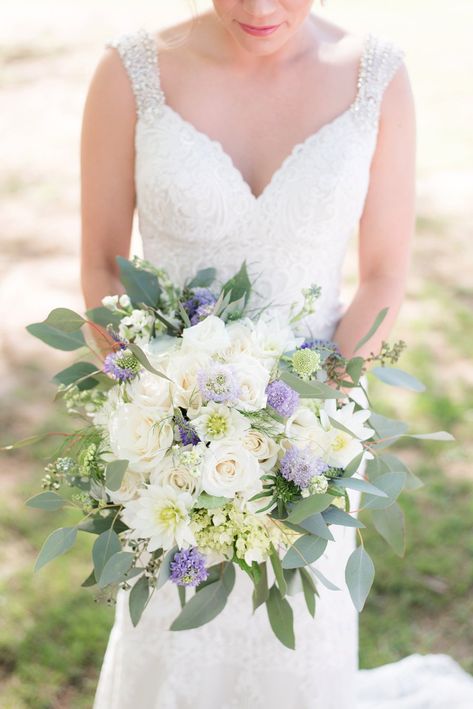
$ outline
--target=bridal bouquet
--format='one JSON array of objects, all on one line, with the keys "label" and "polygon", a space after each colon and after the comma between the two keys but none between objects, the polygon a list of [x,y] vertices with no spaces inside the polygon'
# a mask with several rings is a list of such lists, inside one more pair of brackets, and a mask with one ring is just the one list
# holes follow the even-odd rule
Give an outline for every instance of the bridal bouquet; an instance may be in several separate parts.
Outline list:
[{"label": "bridal bouquet", "polygon": [[[92,549],[93,570],[81,586],[93,587],[113,601],[118,588],[129,590],[129,611],[136,626],[152,595],[166,585],[175,584],[183,607],[170,629],[191,629],[210,621],[224,608],[238,572],[248,574],[253,583],[253,609],[265,603],[270,624],[278,639],[292,649],[295,645],[290,594],[302,592],[310,615],[315,614],[316,582],[335,587],[314,565],[334,539],[333,531],[338,525],[356,527],[361,541],[346,565],[346,581],[356,609],[362,610],[374,576],[374,566],[361,540],[363,525],[351,508],[351,495],[363,496],[357,507],[370,512],[366,517],[399,555],[404,552],[402,513],[395,501],[403,488],[417,488],[421,482],[386,448],[407,433],[407,425],[371,411],[363,384],[366,371],[387,383],[421,391],[421,383],[395,366],[404,344],[383,344],[379,353],[345,360],[334,343],[297,335],[297,325],[317,307],[318,287],[307,287],[285,321],[265,309],[250,309],[252,287],[245,265],[227,282],[218,287],[215,269],[202,269],[181,289],[171,282],[165,272],[142,260],[117,258],[126,295],[105,297],[102,307],[88,311],[85,317],[65,308],[54,309],[45,321],[28,326],[29,332],[55,348],[81,352],[79,360],[55,376],[59,396],[76,423],[74,431],[56,434],[62,439],[42,481],[43,491],[26,501],[29,507],[55,511],[69,505],[82,514],[76,525],[54,530],[44,543],[35,564],[35,571],[72,547],[79,531],[97,536]],[[371,338],[387,312],[382,311],[357,349]],[[88,345],[83,333],[84,325],[96,330],[95,343]],[[441,432],[414,436],[447,441],[449,435]],[[102,341],[104,354],[90,356]],[[34,437],[9,447],[32,443]]]}]

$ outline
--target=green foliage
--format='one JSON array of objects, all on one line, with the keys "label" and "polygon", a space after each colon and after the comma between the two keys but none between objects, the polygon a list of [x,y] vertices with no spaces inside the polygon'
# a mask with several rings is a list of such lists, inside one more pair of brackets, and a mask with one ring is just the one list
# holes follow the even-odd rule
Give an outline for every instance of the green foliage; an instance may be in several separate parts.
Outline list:
[{"label": "green foliage", "polygon": [[224,563],[220,576],[216,581],[205,586],[197,591],[190,601],[186,603],[180,614],[172,624],[170,629],[176,631],[185,630],[198,627],[212,620],[222,611],[233,588],[235,580],[235,568],[232,562]]},{"label": "green foliage", "polygon": [[351,597],[356,608],[359,613],[363,609],[366,599],[373,583],[375,571],[374,564],[369,555],[361,545],[352,552],[348,560],[345,571],[345,578]]},{"label": "green foliage", "polygon": [[153,308],[158,308],[160,296],[162,291],[157,276],[153,273],[138,267],[128,260],[118,256],[116,258],[120,272],[120,278],[124,286],[133,306],[137,308],[143,305]]}]

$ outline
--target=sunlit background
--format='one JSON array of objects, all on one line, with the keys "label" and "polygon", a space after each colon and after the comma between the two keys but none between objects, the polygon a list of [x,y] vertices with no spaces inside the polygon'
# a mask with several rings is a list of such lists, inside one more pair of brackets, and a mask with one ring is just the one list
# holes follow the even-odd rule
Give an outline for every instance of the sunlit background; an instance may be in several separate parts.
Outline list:
[{"label": "sunlit background", "polygon": [[[421,396],[376,390],[377,404],[387,416],[395,410],[414,423],[419,431],[446,429],[456,434],[457,444],[406,444],[400,454],[427,485],[400,501],[406,515],[408,545],[406,558],[400,561],[383,541],[368,535],[366,543],[376,562],[377,576],[373,592],[360,619],[361,665],[369,668],[417,652],[446,652],[473,673],[473,487],[471,430],[473,422],[473,243],[473,52],[472,47],[473,1],[465,0],[329,0],[321,11],[316,0],[313,10],[357,32],[373,31],[392,39],[404,49],[416,100],[418,128],[418,217],[413,262],[407,298],[393,336],[407,340],[409,347],[402,364],[426,383],[429,391]],[[2,244],[0,260],[0,378],[2,443],[63,425],[57,413],[53,413],[51,375],[72,361],[26,334],[24,325],[43,319],[54,306],[82,309],[78,272],[79,234],[79,134],[86,89],[107,38],[143,26],[153,31],[190,15],[190,3],[183,0],[17,0],[0,8],[0,225]],[[113,608],[93,602],[92,594],[78,586],[90,571],[89,553],[93,539],[81,539],[76,548],[32,577],[32,566],[40,546],[51,529],[77,521],[75,513],[44,513],[24,508],[24,499],[38,491],[50,447],[40,445],[0,456],[0,706],[13,708],[90,707],[113,616]],[[347,298],[355,286],[356,254],[354,238],[346,269],[345,293]],[[135,227],[133,252],[139,250],[139,236]],[[206,9],[209,3],[197,0],[198,11]]]}]

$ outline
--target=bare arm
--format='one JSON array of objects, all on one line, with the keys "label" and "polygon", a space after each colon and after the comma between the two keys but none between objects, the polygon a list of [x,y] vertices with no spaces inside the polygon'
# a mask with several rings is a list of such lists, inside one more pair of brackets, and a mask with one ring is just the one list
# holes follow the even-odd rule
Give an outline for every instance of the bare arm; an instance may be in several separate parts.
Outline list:
[{"label": "bare arm", "polygon": [[374,337],[357,353],[365,356],[378,349],[383,339],[387,339],[396,318],[404,296],[413,234],[415,229],[415,182],[416,136],[415,106],[406,66],[402,64],[385,90],[382,103],[378,139],[371,169],[370,184],[359,230],[359,285],[354,298],[338,325],[334,338],[345,356],[352,356],[355,345],[369,329],[379,311],[385,307],[389,307],[388,315]]},{"label": "bare arm", "polygon": [[89,88],[84,109],[81,138],[81,281],[84,300],[87,308],[98,307],[105,295],[124,292],[117,278],[116,255],[128,258],[135,205],[134,170],[134,132],[136,117],[135,101],[129,80],[116,49],[106,49],[96,69]]}]

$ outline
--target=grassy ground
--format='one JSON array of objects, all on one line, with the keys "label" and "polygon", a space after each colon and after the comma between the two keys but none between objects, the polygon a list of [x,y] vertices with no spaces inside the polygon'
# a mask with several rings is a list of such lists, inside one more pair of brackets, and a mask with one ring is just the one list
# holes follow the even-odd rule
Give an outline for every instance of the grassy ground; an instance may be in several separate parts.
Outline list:
[{"label": "grassy ground", "polygon": [[[466,116],[471,107],[467,89],[473,63],[469,47],[472,12],[471,0],[457,0],[447,11],[455,33],[444,34],[445,4],[439,0],[387,0],[381,4],[372,0],[336,0],[325,12],[353,27],[369,26],[398,40],[406,48],[418,104],[419,126],[418,226],[409,291],[395,334],[410,343],[403,364],[428,385],[428,393],[418,396],[391,394],[377,386],[374,396],[386,414],[395,411],[416,424],[418,430],[448,429],[457,436],[457,445],[409,444],[401,453],[426,486],[401,500],[407,521],[408,545],[406,558],[400,561],[380,539],[367,534],[366,543],[376,562],[377,574],[374,589],[360,619],[361,665],[368,668],[417,652],[447,652],[473,673],[473,545],[471,534],[473,515],[472,441],[469,434],[473,420],[473,339],[468,336],[473,324],[472,249],[472,148]],[[124,28],[154,22],[156,3],[143,0],[139,16],[132,0],[73,3],[69,0],[20,1],[2,10],[8,22],[0,22],[0,130],[15,137],[5,147],[0,195],[2,203],[0,219],[5,229],[0,267],[0,319],[3,329],[0,344],[1,442],[65,425],[50,403],[53,391],[47,380],[71,359],[55,356],[23,333],[25,324],[39,319],[58,303],[81,309],[77,277],[78,229],[78,131],[84,92],[104,38]],[[60,527],[77,518],[73,513],[46,514],[24,508],[24,500],[37,491],[48,451],[45,445],[0,456],[0,542],[0,705],[9,709],[90,708],[114,612],[105,604],[93,604],[91,592],[77,587],[89,572],[90,539],[84,537],[71,553],[32,576],[32,568],[37,552],[53,524]],[[347,268],[347,294],[353,286],[353,268]],[[429,24],[419,41],[419,28],[428,15]],[[109,9],[106,27],[101,17]]]}]

